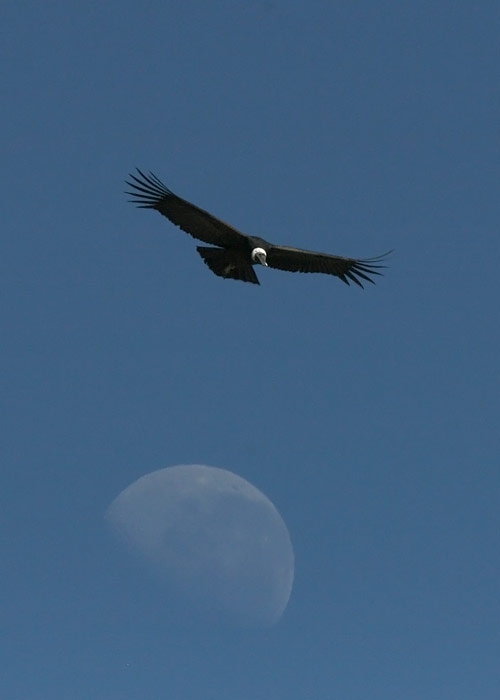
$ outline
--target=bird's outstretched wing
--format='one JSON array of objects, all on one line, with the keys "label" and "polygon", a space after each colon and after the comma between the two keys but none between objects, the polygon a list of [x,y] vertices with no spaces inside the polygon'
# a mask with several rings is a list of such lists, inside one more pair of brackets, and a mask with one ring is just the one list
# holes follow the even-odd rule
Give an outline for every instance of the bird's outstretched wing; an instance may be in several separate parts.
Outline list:
[{"label": "bird's outstretched wing", "polygon": [[362,280],[374,283],[370,276],[384,274],[379,270],[385,267],[381,262],[391,251],[377,257],[366,259],[356,259],[319,253],[291,247],[273,246],[267,252],[267,262],[269,266],[277,269],[294,272],[324,273],[337,276],[344,282],[349,285],[351,281],[363,288]]},{"label": "bird's outstretched wing", "polygon": [[125,193],[131,195],[134,199],[129,200],[140,208],[148,208],[155,209],[184,231],[197,239],[206,243],[223,247],[242,247],[246,237],[236,229],[215,217],[206,211],[177,196],[162,183],[153,173],[145,174],[137,168],[138,176],[130,174],[131,181],[125,182],[133,191]]}]

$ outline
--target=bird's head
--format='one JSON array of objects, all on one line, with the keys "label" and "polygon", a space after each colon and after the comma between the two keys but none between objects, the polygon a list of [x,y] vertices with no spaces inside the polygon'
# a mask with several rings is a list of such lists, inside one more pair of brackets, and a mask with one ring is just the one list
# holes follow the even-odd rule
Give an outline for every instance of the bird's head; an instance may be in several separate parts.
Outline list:
[{"label": "bird's head", "polygon": [[265,250],[261,247],[257,247],[252,250],[251,257],[253,263],[259,263],[264,266],[268,266],[268,263],[266,261],[267,254]]}]

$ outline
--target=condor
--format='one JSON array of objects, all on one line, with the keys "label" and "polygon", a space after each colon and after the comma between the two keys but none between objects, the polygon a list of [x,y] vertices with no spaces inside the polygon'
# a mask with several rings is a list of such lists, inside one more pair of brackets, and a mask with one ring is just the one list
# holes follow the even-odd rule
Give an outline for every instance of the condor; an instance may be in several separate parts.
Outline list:
[{"label": "condor", "polygon": [[291,272],[322,273],[336,276],[349,285],[350,281],[363,288],[362,280],[373,283],[372,275],[381,275],[380,269],[386,266],[380,263],[389,253],[372,258],[357,259],[314,252],[292,247],[275,245],[261,238],[246,235],[204,210],[179,197],[170,190],[152,173],[146,175],[137,168],[138,176],[130,174],[131,181],[125,182],[133,191],[125,193],[134,197],[131,201],[141,208],[155,209],[186,233],[210,246],[198,246],[197,250],[208,267],[218,276],[253,283],[260,284],[254,269],[256,264]]}]

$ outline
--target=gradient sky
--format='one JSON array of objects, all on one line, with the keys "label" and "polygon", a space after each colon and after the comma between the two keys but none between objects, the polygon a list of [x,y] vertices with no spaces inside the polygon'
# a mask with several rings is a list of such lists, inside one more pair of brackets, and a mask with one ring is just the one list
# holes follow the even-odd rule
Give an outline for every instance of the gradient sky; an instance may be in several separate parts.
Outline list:
[{"label": "gradient sky", "polygon": [[[110,2],[6,2],[1,11],[5,32],[1,43],[3,168],[0,274],[1,430],[1,696],[13,700],[137,700],[165,698],[188,700],[402,700],[496,700],[500,695],[500,432],[498,267],[500,255],[500,7],[498,0],[429,2],[353,0]],[[166,466],[200,463],[232,470],[266,493],[287,523],[296,553],[296,577],[290,603],[280,623],[269,631],[203,628],[167,607],[162,586],[116,545],[106,528],[103,513],[119,492],[142,475]],[[218,278],[201,262],[192,240],[154,212],[138,210],[126,201],[123,181],[135,166],[154,172],[177,193],[245,231],[281,243],[364,258],[395,248],[385,276],[364,291],[328,277],[259,270],[261,287]]]}]

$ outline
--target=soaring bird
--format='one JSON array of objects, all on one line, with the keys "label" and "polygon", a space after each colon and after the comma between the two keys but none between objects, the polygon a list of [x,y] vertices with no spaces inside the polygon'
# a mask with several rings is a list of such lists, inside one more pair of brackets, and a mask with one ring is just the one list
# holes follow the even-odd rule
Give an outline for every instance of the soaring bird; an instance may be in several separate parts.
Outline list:
[{"label": "soaring bird", "polygon": [[133,197],[130,201],[140,208],[155,209],[186,233],[210,246],[197,246],[197,250],[208,267],[218,276],[256,284],[260,284],[254,269],[256,264],[287,271],[296,272],[323,273],[336,276],[349,286],[350,281],[363,288],[362,280],[374,283],[369,275],[381,275],[380,269],[386,266],[380,263],[389,253],[366,259],[357,259],[314,252],[297,248],[272,244],[259,237],[245,235],[230,225],[173,193],[151,172],[147,175],[137,168],[138,176],[130,174],[131,181],[125,183],[134,190],[125,193]]}]

